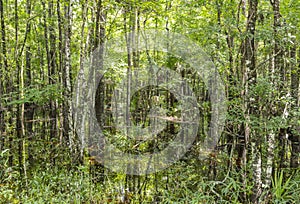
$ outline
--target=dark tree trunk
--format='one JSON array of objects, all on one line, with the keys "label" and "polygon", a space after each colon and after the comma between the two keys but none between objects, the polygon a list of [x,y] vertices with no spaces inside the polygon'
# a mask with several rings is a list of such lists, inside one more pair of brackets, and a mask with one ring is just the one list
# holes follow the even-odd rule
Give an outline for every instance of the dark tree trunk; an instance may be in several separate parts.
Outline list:
[{"label": "dark tree trunk", "polygon": [[[292,110],[297,108],[299,104],[299,100],[298,96],[299,90],[299,81],[300,65],[300,61],[297,62],[296,57],[296,43],[291,49],[291,59],[296,63],[291,63],[291,95],[293,99]],[[291,130],[287,133],[289,133],[289,138],[291,142],[292,150],[291,149],[290,167],[293,168],[298,168],[299,166],[300,143],[300,137],[298,133],[300,128],[298,124],[292,127],[293,130]],[[291,119],[294,120],[298,120],[295,117]],[[300,48],[299,50],[299,57],[300,55]]]},{"label": "dark tree trunk", "polygon": [[[5,69],[6,71],[8,67],[6,49],[6,34],[4,18],[4,9],[3,0],[0,0],[0,12],[1,32],[1,40],[2,56],[0,59],[0,96],[1,98],[3,93],[4,95],[5,80],[2,79],[5,78],[5,73],[4,75]],[[0,145],[0,152],[5,144],[4,136],[3,138],[2,135],[3,134],[5,130],[4,123],[4,108],[0,99],[0,138],[1,136]]]},{"label": "dark tree trunk", "polygon": [[[50,45],[49,52],[49,58],[50,62],[48,62],[49,66],[48,72],[49,84],[49,85],[53,85],[57,83],[56,80],[56,76],[55,76],[57,64],[56,63],[56,37],[54,27],[54,22],[51,20],[49,23],[49,41]],[[55,140],[57,135],[57,118],[56,114],[57,110],[56,99],[51,99],[49,104],[50,110],[49,114],[50,122],[50,138]],[[54,16],[54,14],[53,1],[51,0],[48,3],[48,16],[50,17]]]}]

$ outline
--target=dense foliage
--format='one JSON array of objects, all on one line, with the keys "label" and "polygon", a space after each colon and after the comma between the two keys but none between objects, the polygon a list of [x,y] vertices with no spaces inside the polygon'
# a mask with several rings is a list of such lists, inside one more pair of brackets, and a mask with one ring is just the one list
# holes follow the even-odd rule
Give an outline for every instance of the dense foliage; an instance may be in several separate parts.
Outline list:
[{"label": "dense foliage", "polygon": [[[144,1],[132,0],[118,1],[86,0],[0,0],[0,98],[0,203],[211,203],[300,203],[300,134],[299,87],[300,65],[300,1],[296,0],[186,0]],[[183,34],[200,46],[215,65],[224,83],[227,100],[226,124],[215,149],[207,153],[205,158],[198,156],[203,154],[199,144],[208,136],[212,109],[208,90],[202,78],[193,71],[188,63],[178,57],[160,51],[128,52],[123,58],[106,72],[97,89],[95,107],[97,119],[106,137],[122,150],[137,153],[154,152],[163,149],[174,137],[180,127],[176,121],[180,116],[180,104],[170,91],[156,87],[148,87],[137,92],[131,97],[130,110],[134,124],[146,127],[152,123],[149,108],[156,106],[164,107],[167,117],[166,128],[154,139],[139,143],[127,137],[117,129],[112,116],[111,103],[114,90],[121,79],[135,73],[138,68],[146,69],[149,63],[175,71],[186,79],[195,94],[200,114],[199,126],[196,140],[184,157],[165,170],[147,175],[128,175],[114,172],[98,163],[90,154],[89,150],[81,148],[82,137],[74,128],[76,123],[72,109],[73,89],[82,68],[95,49],[104,45],[107,40],[133,33],[139,36],[148,28]]]}]

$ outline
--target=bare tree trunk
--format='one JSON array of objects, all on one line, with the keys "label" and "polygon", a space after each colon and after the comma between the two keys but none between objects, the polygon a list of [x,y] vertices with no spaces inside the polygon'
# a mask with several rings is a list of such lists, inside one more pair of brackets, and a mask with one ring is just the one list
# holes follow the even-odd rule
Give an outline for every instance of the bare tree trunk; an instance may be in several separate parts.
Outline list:
[{"label": "bare tree trunk", "polygon": [[[32,146],[33,128],[34,107],[34,104],[30,103],[25,103],[24,106],[24,117],[26,130],[28,137],[28,152],[27,150],[28,155],[29,167],[32,166],[33,162],[32,152],[33,152]],[[32,78],[31,69],[31,56],[32,58],[31,52],[31,48],[29,44],[28,46],[27,44],[25,53],[26,67],[26,76],[25,85],[26,87],[30,87]],[[26,12],[29,18],[31,17],[31,0],[27,0],[26,3]],[[31,23],[29,22],[28,21],[26,33],[30,34],[31,30]]]},{"label": "bare tree trunk", "polygon": [[[21,179],[25,178],[27,183],[26,174],[25,152],[24,145],[25,147],[24,138],[24,104],[17,104],[16,119],[16,130],[18,141],[18,158],[19,170]],[[18,100],[22,99],[23,97],[23,88],[24,84],[23,77],[23,66],[20,66],[20,61],[19,61],[22,54],[22,51],[19,52],[18,46],[19,42],[19,33],[18,35],[19,29],[18,2],[19,1],[15,0],[15,44],[15,54],[14,52],[16,65],[18,92],[19,92],[18,96]],[[24,157],[24,162],[23,160]]]},{"label": "bare tree trunk", "polygon": [[[45,44],[47,66],[48,76],[51,75],[48,73],[51,73],[51,60],[49,48],[48,34],[48,30],[47,17],[46,12],[43,13],[44,32]],[[46,10],[46,6],[44,1],[40,2],[42,3],[43,9],[45,11]],[[51,77],[48,77],[48,80],[50,80],[49,78]],[[42,73],[44,72],[42,71],[41,71]],[[51,118],[51,115],[50,116]]]},{"label": "bare tree trunk", "polygon": [[266,190],[269,190],[271,186],[272,176],[273,170],[274,158],[275,140],[275,133],[272,129],[269,134],[267,136],[267,157],[266,170],[265,187]]},{"label": "bare tree trunk", "polygon": [[[48,81],[49,85],[52,85],[53,81],[51,73],[52,73],[52,68],[53,64],[52,60],[53,55],[53,51],[51,46],[53,46],[51,42],[50,43],[50,48],[49,45],[49,35],[50,29],[53,33],[51,24],[49,29],[48,25],[46,12],[44,12],[43,18],[44,22],[44,31],[45,45],[46,53],[47,65],[48,77]],[[50,142],[53,142],[53,140],[55,133],[56,125],[52,114],[53,114],[52,110],[53,106],[53,103],[52,98],[49,103],[49,105],[50,109],[48,114],[49,118],[50,128],[50,134],[49,138]],[[55,161],[53,155],[49,155],[49,159],[53,164]],[[44,0],[42,2],[43,10],[46,11],[47,10],[46,5]],[[51,8],[48,8],[48,15],[50,15],[51,17],[52,13]],[[48,7],[51,7],[51,5],[49,2]],[[52,147],[54,146],[50,145],[50,149],[52,149]],[[50,38],[53,37],[52,35]]]},{"label": "bare tree trunk", "polygon": [[[87,18],[88,12],[88,5],[87,7],[88,0],[85,0],[82,4],[82,19],[81,32],[81,36],[84,37],[85,35],[85,30]],[[78,76],[83,74],[82,73],[81,70],[85,69],[84,68],[84,62],[86,55],[86,51],[84,47],[84,40],[82,40],[80,44],[80,70]],[[80,157],[80,162],[83,163],[84,161],[84,151],[85,143],[84,138],[85,137],[81,136],[81,140]],[[74,118],[77,118],[77,113],[75,113]],[[86,40],[87,42],[88,40],[88,36]],[[78,134],[79,136],[80,138],[80,134]]]},{"label": "bare tree trunk", "polygon": [[70,45],[71,39],[72,15],[72,0],[68,0],[64,8],[65,10],[65,60],[63,72],[64,90],[64,107],[63,111],[64,119],[64,137],[67,138],[69,148],[71,152],[75,153],[76,149],[75,145],[76,141],[75,135],[73,129],[72,106],[71,105],[71,93],[72,89],[71,84],[71,49]]},{"label": "bare tree trunk", "polygon": [[[54,22],[51,20],[49,23],[49,41],[50,45],[49,52],[49,58],[50,62],[47,63],[50,65],[48,71],[49,85],[53,85],[57,83],[55,74],[56,70],[56,39],[54,27]],[[50,120],[50,139],[55,139],[57,135],[57,121],[56,110],[57,108],[56,99],[51,99],[49,104],[50,108],[49,116]],[[50,18],[55,15],[54,14],[53,1],[51,0],[49,1],[48,2],[48,15]]]},{"label": "bare tree trunk", "polygon": [[[0,13],[1,31],[1,40],[2,56],[0,60],[0,98],[4,93],[4,91],[5,81],[1,79],[4,78],[4,72],[8,67],[6,49],[6,38],[4,16],[4,9],[3,0],[0,0]],[[4,107],[2,107],[1,100],[0,101],[0,135],[2,135],[2,133],[5,129],[5,127],[1,124],[4,124]],[[0,143],[0,151],[2,150],[5,143],[4,138],[5,137],[2,137]]]},{"label": "bare tree trunk", "polygon": [[[274,162],[275,138],[275,130],[271,129],[269,133],[267,135],[267,144],[266,142],[267,150],[267,156],[265,176],[264,185],[265,183],[264,189],[266,192],[270,190],[271,186],[273,169]],[[269,67],[268,72],[270,76],[271,80],[271,84],[273,85],[275,84],[274,77],[275,73],[274,60],[271,60],[269,62]],[[272,113],[273,101],[272,100],[267,109],[269,111],[266,113],[266,117],[273,117],[269,115]],[[272,53],[268,56],[270,56],[270,60],[273,56]],[[265,198],[269,195],[265,193],[264,198]],[[271,99],[273,96],[274,95],[271,95]]]},{"label": "bare tree trunk", "polygon": [[[57,69],[58,73],[60,73],[59,79],[59,83],[62,84],[63,84],[63,77],[61,73],[63,72],[64,62],[63,57],[64,59],[64,55],[63,36],[63,28],[62,30],[63,24],[63,20],[61,14],[61,7],[60,0],[57,0],[57,15],[58,33],[58,40],[59,38],[58,45],[58,65]],[[59,110],[60,108],[60,113],[59,118],[60,116],[59,122],[60,120],[59,128],[60,126],[59,136],[60,144],[63,144],[64,142],[65,137],[62,135],[64,134],[63,131],[64,123],[63,125],[64,120],[63,115],[64,109],[63,110],[64,105],[65,104],[61,105],[60,104]]]},{"label": "bare tree trunk", "polygon": [[[291,59],[293,59],[295,63],[291,63],[291,95],[293,99],[292,109],[296,109],[298,107],[299,101],[298,95],[299,91],[299,80],[300,66],[300,62],[296,62],[296,42],[295,44],[291,49]],[[290,167],[293,168],[298,168],[299,166],[300,143],[300,138],[298,134],[297,133],[299,130],[299,125],[297,124],[293,126],[293,130],[289,131],[289,138],[291,141],[292,151],[291,149]],[[297,120],[296,118],[292,118],[292,120]],[[299,50],[299,57],[300,55],[300,48]]]},{"label": "bare tree trunk", "polygon": [[[2,72],[2,74],[5,73],[3,82],[4,82],[3,87],[3,88],[7,88],[5,93],[10,95],[14,90],[13,83],[12,70],[8,63],[7,57],[6,40],[6,28],[4,18],[4,7],[3,0],[0,0],[1,6],[1,34],[2,34],[1,39],[3,63],[3,69],[7,71],[6,72]],[[4,128],[2,129],[6,131],[6,135],[8,136],[8,149],[9,149],[11,153],[9,155],[8,160],[8,164],[11,168],[13,165],[13,160],[14,156],[12,152],[14,151],[13,144],[13,134],[12,130],[5,130],[5,126]],[[10,114],[7,120],[8,125],[11,127],[13,126],[13,116],[11,115]],[[6,107],[6,112],[12,113],[13,108],[12,105],[10,105]],[[8,101],[9,102],[13,101],[12,100],[11,96]],[[4,115],[5,112],[3,110],[2,114]]]}]

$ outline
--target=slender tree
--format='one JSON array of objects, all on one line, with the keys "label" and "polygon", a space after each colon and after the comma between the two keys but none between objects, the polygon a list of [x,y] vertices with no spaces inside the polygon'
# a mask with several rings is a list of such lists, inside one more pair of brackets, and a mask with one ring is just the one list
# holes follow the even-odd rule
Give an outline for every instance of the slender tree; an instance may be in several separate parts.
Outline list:
[{"label": "slender tree", "polygon": [[[8,67],[7,57],[6,50],[6,32],[4,18],[4,9],[3,0],[0,0],[0,13],[1,33],[1,49],[0,68],[0,96],[1,98],[4,93],[4,85],[5,87],[4,80],[5,76],[4,72]],[[2,100],[0,100],[0,134],[1,136],[5,129],[3,125],[4,123],[4,108],[2,104]],[[2,137],[0,143],[0,151],[2,150],[5,142],[4,137]]]},{"label": "slender tree", "polygon": [[249,0],[246,30],[246,35],[243,46],[243,50],[242,65],[245,69],[244,70],[245,98],[245,120],[246,118],[245,127],[245,133],[243,155],[244,161],[245,163],[247,152],[247,148],[251,145],[253,159],[254,185],[254,191],[251,200],[254,203],[258,203],[262,192],[261,163],[261,149],[260,151],[261,144],[261,140],[259,136],[253,127],[251,127],[251,117],[258,117],[257,103],[256,105],[257,98],[250,93],[250,87],[255,87],[257,78],[256,61],[255,33],[256,28],[257,12],[258,0]]},{"label": "slender tree", "polygon": [[68,142],[69,150],[70,148],[71,152],[76,152],[75,141],[76,140],[73,128],[73,124],[71,100],[72,85],[71,82],[71,43],[72,21],[72,0],[71,0],[66,1],[64,8],[65,16],[64,26],[65,24],[64,31],[64,52],[65,50],[64,57],[63,77],[64,91],[64,103],[63,107],[64,129],[64,136]]},{"label": "slender tree", "polygon": [[[292,110],[295,111],[299,105],[299,99],[298,95],[299,91],[299,81],[300,65],[300,61],[296,61],[296,54],[297,46],[295,42],[295,44],[291,49],[290,54],[291,60],[295,63],[291,63],[291,86],[290,84],[291,91],[291,95],[293,99],[293,101]],[[297,133],[299,129],[298,125],[292,124],[292,129],[289,130],[289,138],[291,142],[291,146],[292,148],[291,152],[290,165],[291,168],[298,168],[299,166],[300,143],[300,138]],[[294,118],[296,117],[292,117],[292,120],[298,120]],[[299,54],[298,54],[300,57],[300,50],[299,48]]]}]

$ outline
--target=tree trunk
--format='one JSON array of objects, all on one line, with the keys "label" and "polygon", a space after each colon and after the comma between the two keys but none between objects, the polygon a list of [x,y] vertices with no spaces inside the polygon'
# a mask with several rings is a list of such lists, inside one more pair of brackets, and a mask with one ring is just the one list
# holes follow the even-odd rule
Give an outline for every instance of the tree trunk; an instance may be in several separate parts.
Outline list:
[{"label": "tree trunk", "polygon": [[[245,67],[244,77],[245,91],[245,121],[245,134],[243,152],[244,164],[246,164],[247,150],[248,146],[251,145],[253,160],[254,184],[253,193],[251,197],[252,203],[258,203],[262,192],[261,169],[261,153],[260,148],[261,142],[260,135],[257,134],[252,126],[251,128],[251,121],[250,117],[258,117],[258,111],[256,105],[257,98],[253,98],[253,97],[249,91],[250,87],[256,86],[256,80],[257,76],[256,69],[256,58],[255,37],[254,39],[255,34],[257,14],[257,10],[258,0],[249,0],[246,33],[247,35],[245,39],[243,47],[244,49],[242,60],[242,67]],[[244,179],[247,177],[245,175]],[[246,174],[246,172],[243,173]]]},{"label": "tree trunk", "polygon": [[76,140],[75,135],[73,129],[72,106],[71,101],[71,94],[72,90],[71,83],[71,49],[70,45],[71,39],[72,17],[72,0],[68,0],[64,8],[65,10],[65,44],[65,51],[65,59],[63,72],[64,94],[63,116],[64,120],[64,136],[68,142],[68,144],[70,151],[74,154],[76,151]]},{"label": "tree trunk", "polygon": [[[26,167],[25,160],[23,164],[23,156],[25,156],[25,152],[24,145],[24,104],[17,104],[16,119],[16,131],[18,142],[18,162],[19,166],[20,178],[23,179],[23,175],[25,175],[25,180],[26,178]],[[19,1],[15,0],[15,51],[14,55],[15,55],[16,70],[17,74],[18,96],[18,100],[22,99],[23,97],[23,66],[20,66],[20,61],[19,61],[22,54],[22,52],[19,53],[18,45],[19,43],[19,29],[18,2]]]},{"label": "tree trunk", "polygon": [[[0,0],[0,12],[1,32],[1,41],[2,55],[0,59],[0,96],[1,98],[3,93],[4,95],[5,80],[2,79],[5,77],[4,72],[8,67],[6,49],[6,34],[4,18],[4,9],[3,0]],[[0,99],[0,134],[1,138],[0,145],[0,152],[5,144],[5,141],[3,136],[2,138],[2,134],[5,130],[5,127],[1,124],[4,124],[4,107],[2,107],[2,104]]]},{"label": "tree trunk", "polygon": [[[50,45],[49,52],[49,58],[50,62],[48,62],[49,66],[48,73],[49,85],[54,85],[56,82],[56,78],[55,74],[56,70],[56,37],[54,27],[54,21],[50,20],[49,25],[49,41]],[[56,109],[57,105],[56,103],[56,99],[51,99],[49,104],[50,110],[49,114],[50,122],[50,139],[56,139],[57,131],[57,122]],[[55,15],[54,14],[53,1],[51,0],[48,3],[48,15],[50,18]]]},{"label": "tree trunk", "polygon": [[[93,59],[98,61],[94,63],[100,67],[97,69],[103,69],[103,63],[105,32],[105,26],[106,14],[103,10],[104,8],[102,4],[102,0],[98,0],[97,4],[96,17],[95,33],[94,46],[94,50],[99,49],[98,54],[97,59]],[[96,87],[95,100],[95,108],[96,118],[98,122],[98,125],[103,129],[104,124],[105,120],[104,109],[105,95],[104,97],[106,86],[103,79],[105,78],[102,78],[99,83],[97,89]],[[95,172],[97,173],[96,178],[95,178],[97,182],[103,182],[104,180],[104,170],[105,170],[103,165],[99,163],[96,162],[93,167]],[[102,140],[98,142],[100,142],[100,150],[104,149],[104,141]],[[97,84],[97,79],[95,81]],[[98,77],[96,73],[95,75]],[[100,158],[102,157],[100,154]]]},{"label": "tree trunk", "polygon": [[[57,72],[60,73],[59,79],[59,83],[62,84],[63,84],[63,77],[61,73],[63,72],[64,59],[64,55],[63,36],[63,20],[61,14],[61,7],[60,0],[57,0],[57,16],[58,34],[58,63]],[[59,119],[60,123],[59,125],[60,129],[59,134],[59,138],[60,144],[63,144],[64,142],[64,138],[65,138],[63,134],[64,134],[63,127],[64,127],[63,120],[64,122],[63,114],[60,114],[60,118]],[[60,108],[60,113],[63,113],[64,108],[63,110],[64,105],[60,105],[59,110]]]},{"label": "tree trunk", "polygon": [[[25,103],[24,106],[24,114],[25,126],[28,137],[28,152],[27,150],[28,155],[29,167],[32,166],[33,162],[32,152],[33,152],[32,146],[33,128],[34,107],[34,104],[30,103]],[[32,77],[31,68],[31,56],[32,58],[31,52],[31,48],[29,44],[28,46],[27,44],[25,53],[26,69],[26,74],[25,87],[30,89]],[[27,0],[26,3],[26,12],[29,18],[31,17],[31,0]],[[31,23],[29,22],[28,21],[26,33],[30,34],[31,30]]]},{"label": "tree trunk", "polygon": [[[296,57],[296,42],[295,44],[291,49],[291,59],[296,63],[291,63],[291,96],[293,99],[292,110],[297,108],[299,103],[298,92],[299,94],[299,79],[300,61],[297,62]],[[292,150],[291,149],[290,167],[293,168],[298,168],[299,166],[300,143],[300,137],[298,133],[300,128],[298,124],[297,124],[293,126],[293,130],[289,131],[289,138],[291,142]],[[297,120],[297,118],[292,118],[292,120]],[[300,48],[299,50],[299,57],[300,55]]]}]

